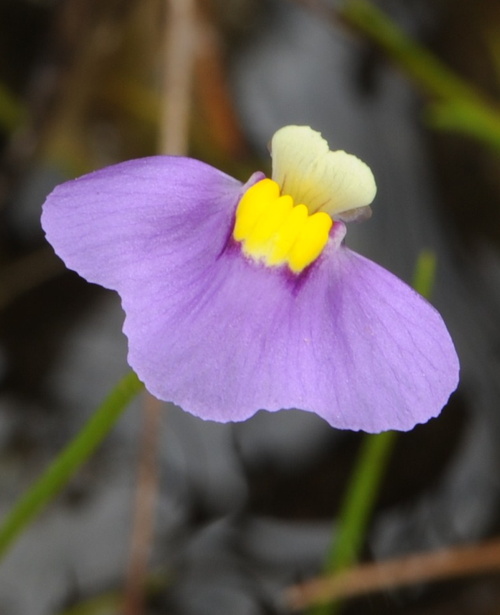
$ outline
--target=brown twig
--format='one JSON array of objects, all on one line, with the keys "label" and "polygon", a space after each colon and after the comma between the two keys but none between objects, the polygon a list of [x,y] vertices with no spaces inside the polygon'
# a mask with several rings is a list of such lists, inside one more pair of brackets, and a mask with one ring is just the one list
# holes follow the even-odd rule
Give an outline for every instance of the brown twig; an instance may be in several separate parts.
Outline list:
[{"label": "brown twig", "polygon": [[198,5],[199,35],[199,50],[197,54],[195,69],[197,99],[202,108],[204,119],[210,130],[210,139],[225,156],[231,158],[241,158],[246,152],[246,142],[237,115],[228,82],[227,70],[220,30],[216,22],[216,17],[212,8],[212,3],[208,0],[204,0]]},{"label": "brown twig", "polygon": [[285,600],[291,610],[300,610],[316,604],[327,603],[336,600],[424,582],[431,582],[489,572],[500,572],[500,539],[495,539],[485,543],[471,546],[452,548],[381,562],[361,565],[332,576],[318,578],[292,587],[286,591]]},{"label": "brown twig", "polygon": [[144,611],[144,591],[154,529],[154,512],[156,508],[158,489],[158,452],[161,416],[161,402],[145,392],[143,411],[143,421],[139,454],[138,471],[130,551],[127,573],[124,606],[124,615],[141,615]]},{"label": "brown twig", "polygon": [[[168,154],[185,155],[188,149],[189,133],[189,121],[194,62],[197,36],[196,27],[195,0],[165,0],[168,8],[164,65],[163,98],[165,102],[161,119],[159,147],[161,153]],[[143,430],[139,456],[139,469],[130,554],[125,592],[124,615],[141,615],[144,611],[144,594],[148,564],[154,530],[154,514],[158,490],[158,465],[159,431],[162,408],[159,401],[148,395],[145,401],[143,415]]]},{"label": "brown twig", "polygon": [[168,16],[167,41],[165,48],[164,77],[164,88],[165,105],[160,137],[160,151],[164,153],[181,155],[186,153],[188,148],[189,132],[188,128],[191,104],[191,100],[193,69],[197,46],[196,17],[196,11],[195,0],[167,0]]}]

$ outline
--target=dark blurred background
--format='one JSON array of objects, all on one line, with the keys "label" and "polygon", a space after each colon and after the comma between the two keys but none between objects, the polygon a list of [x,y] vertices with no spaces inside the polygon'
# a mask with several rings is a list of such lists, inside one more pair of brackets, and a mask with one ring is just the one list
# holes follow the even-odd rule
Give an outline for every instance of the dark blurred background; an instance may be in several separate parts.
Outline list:
[{"label": "dark blurred background", "polygon": [[[364,546],[363,559],[368,561],[489,539],[499,529],[500,347],[500,177],[498,152],[480,139],[444,129],[431,120],[429,94],[353,25],[335,16],[343,3],[282,0],[198,0],[191,15],[196,48],[187,74],[186,151],[245,181],[255,169],[270,170],[266,145],[275,130],[288,123],[307,124],[322,132],[332,147],[356,154],[372,167],[379,189],[371,221],[348,229],[347,244],[411,282],[418,255],[426,248],[437,254],[437,272],[431,300],[446,318],[462,363],[461,385],[439,418],[398,437]],[[167,151],[170,127],[164,110],[176,93],[165,72],[175,50],[175,3],[162,0],[0,0],[0,516],[79,429],[127,368],[119,298],[67,272],[44,240],[39,221],[42,201],[56,183],[113,162]],[[319,573],[336,515],[363,435],[333,430],[315,416],[296,411],[261,413],[242,425],[207,424],[165,404],[158,465],[160,480],[146,613],[254,615],[288,613],[282,589]],[[134,402],[105,444],[21,538],[0,565],[0,615],[118,614],[115,598],[122,590],[129,551],[142,402]],[[378,5],[392,20],[496,105],[500,95],[500,3],[496,0],[379,0]],[[500,614],[500,585],[493,575],[384,591],[345,602],[346,614]]]}]

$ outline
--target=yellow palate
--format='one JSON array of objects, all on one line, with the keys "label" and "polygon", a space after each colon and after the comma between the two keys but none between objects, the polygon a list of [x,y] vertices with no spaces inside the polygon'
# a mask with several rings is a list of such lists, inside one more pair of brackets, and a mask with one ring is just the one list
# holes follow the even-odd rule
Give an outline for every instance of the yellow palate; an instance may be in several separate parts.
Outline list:
[{"label": "yellow palate", "polygon": [[289,253],[296,241],[304,224],[308,217],[308,211],[305,205],[302,204],[292,207],[291,211],[278,230],[276,236],[269,258],[270,263],[274,265],[279,265],[287,262]]},{"label": "yellow palate", "polygon": [[294,271],[299,272],[317,259],[328,241],[329,233],[333,223],[331,218],[326,212],[318,212],[308,217],[301,229],[298,241],[294,243],[288,255],[288,261],[290,268]]},{"label": "yellow palate", "polygon": [[236,241],[241,241],[247,237],[261,216],[269,206],[269,203],[275,201],[280,195],[279,185],[274,181],[265,179],[257,183],[244,194],[239,203],[236,218],[235,227],[233,232],[233,236]]},{"label": "yellow palate", "polygon": [[326,245],[333,222],[328,214],[321,212],[309,215],[306,205],[301,204],[294,206],[293,199],[287,195],[280,196],[280,189],[277,183],[270,179],[264,179],[248,189],[241,199],[237,209],[233,238],[242,244],[242,250],[247,256],[268,266],[278,266],[287,264],[294,273],[299,273],[318,258]]}]

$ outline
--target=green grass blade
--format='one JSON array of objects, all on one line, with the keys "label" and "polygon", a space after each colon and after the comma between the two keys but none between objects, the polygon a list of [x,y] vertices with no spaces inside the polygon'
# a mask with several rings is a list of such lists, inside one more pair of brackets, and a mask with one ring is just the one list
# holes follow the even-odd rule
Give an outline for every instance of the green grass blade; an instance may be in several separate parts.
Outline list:
[{"label": "green grass blade", "polygon": [[107,435],[119,418],[129,403],[144,387],[134,372],[123,378],[98,408],[87,423],[68,446],[63,450],[47,469],[43,475],[21,497],[4,519],[0,526],[0,559],[4,556],[16,539],[41,510],[56,496]]},{"label": "green grass blade", "polygon": [[[336,526],[338,530],[327,555],[324,570],[325,574],[333,574],[354,564],[357,560],[365,538],[368,525],[370,521],[383,477],[397,438],[397,432],[390,431],[377,434],[365,435],[340,511]],[[434,253],[424,249],[420,254],[415,269],[413,288],[425,297],[429,297],[434,283],[436,268],[436,259]],[[338,612],[341,602],[316,605],[311,611],[312,615],[333,615]]]}]

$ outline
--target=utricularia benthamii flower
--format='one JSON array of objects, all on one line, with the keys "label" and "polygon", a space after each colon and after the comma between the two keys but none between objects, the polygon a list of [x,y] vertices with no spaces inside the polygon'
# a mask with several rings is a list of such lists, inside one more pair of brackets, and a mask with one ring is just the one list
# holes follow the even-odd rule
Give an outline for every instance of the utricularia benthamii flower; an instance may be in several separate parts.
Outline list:
[{"label": "utricularia benthamii flower", "polygon": [[335,427],[374,432],[390,429],[406,430],[437,415],[458,383],[458,362],[455,349],[442,319],[431,305],[389,272],[344,246],[345,222],[366,216],[377,189],[370,169],[357,158],[342,151],[331,151],[320,134],[304,126],[290,126],[281,129],[272,137],[272,180],[256,172],[245,185],[206,164],[186,157],[156,156],[117,164],[58,186],[45,201],[42,222],[48,239],[66,265],[90,281],[118,291],[126,314],[124,330],[129,342],[129,362],[152,394],[202,418],[223,422],[244,420],[260,409],[271,411],[294,408],[316,413]]}]

